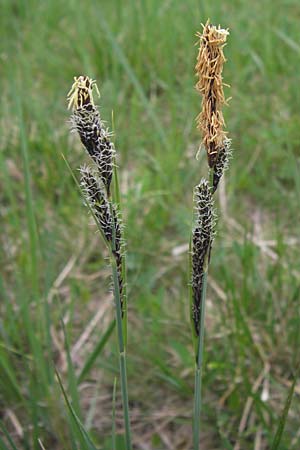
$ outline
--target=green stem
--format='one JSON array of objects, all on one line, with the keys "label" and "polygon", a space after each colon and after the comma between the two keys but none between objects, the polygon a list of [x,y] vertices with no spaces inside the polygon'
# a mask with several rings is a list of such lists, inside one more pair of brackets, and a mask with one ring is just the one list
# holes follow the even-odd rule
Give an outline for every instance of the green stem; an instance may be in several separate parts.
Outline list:
[{"label": "green stem", "polygon": [[195,371],[194,401],[193,429],[193,444],[194,450],[199,450],[200,426],[201,405],[202,399],[201,395],[202,379],[203,348],[204,344],[204,328],[205,306],[206,297],[207,277],[207,269],[203,275],[203,279],[201,299],[201,312],[200,329],[198,339],[196,356]]},{"label": "green stem", "polygon": [[126,347],[124,341],[121,304],[120,289],[117,264],[115,259],[116,243],[116,230],[114,218],[113,208],[111,203],[112,233],[112,242],[110,258],[111,262],[114,294],[115,304],[117,332],[118,337],[119,357],[121,384],[122,399],[124,419],[126,450],[132,450],[131,435],[129,412],[128,392],[127,381],[126,352]]},{"label": "green stem", "polygon": [[116,310],[116,319],[118,340],[119,354],[120,373],[121,379],[121,385],[123,408],[124,416],[125,432],[126,450],[132,450],[129,411],[128,393],[127,382],[126,357],[126,351],[123,338],[122,317],[120,297],[119,284],[117,268],[116,262],[113,254],[111,254],[111,261],[113,280],[113,285],[115,302]]},{"label": "green stem", "polygon": [[113,393],[113,401],[112,420],[112,449],[115,450],[116,450],[116,392],[117,380],[116,376],[114,380]]}]

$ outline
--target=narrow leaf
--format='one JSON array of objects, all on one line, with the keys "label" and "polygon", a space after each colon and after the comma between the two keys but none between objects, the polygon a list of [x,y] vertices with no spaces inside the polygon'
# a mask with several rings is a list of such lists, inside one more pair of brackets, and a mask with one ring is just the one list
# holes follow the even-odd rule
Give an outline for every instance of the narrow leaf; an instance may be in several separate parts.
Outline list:
[{"label": "narrow leaf", "polygon": [[81,443],[84,445],[84,449],[81,450],[97,450],[90,438],[79,418],[77,415],[68,398],[65,390],[63,386],[62,381],[56,368],[55,366],[55,371],[61,390],[67,406],[71,416],[76,426]]},{"label": "narrow leaf", "polygon": [[280,418],[278,424],[278,425],[274,439],[272,445],[271,450],[275,450],[279,449],[279,447],[282,437],[285,425],[288,415],[288,414],[291,404],[296,383],[299,375],[300,368],[300,364],[299,364],[296,370],[296,371],[293,382],[289,390],[287,398]]}]

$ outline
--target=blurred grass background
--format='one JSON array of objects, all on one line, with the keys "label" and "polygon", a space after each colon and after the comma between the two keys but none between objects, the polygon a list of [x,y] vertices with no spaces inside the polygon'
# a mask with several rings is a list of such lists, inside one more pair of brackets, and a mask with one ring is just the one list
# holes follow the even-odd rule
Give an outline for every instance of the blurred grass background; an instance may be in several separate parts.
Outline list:
[{"label": "blurred grass background", "polygon": [[[225,94],[233,98],[225,112],[227,128],[233,141],[234,157],[218,198],[219,223],[210,272],[207,315],[202,436],[203,450],[224,449],[269,449],[299,358],[300,331],[299,210],[300,187],[299,142],[300,5],[296,0],[232,1],[127,0],[77,1],[0,0],[1,119],[0,153],[1,215],[1,240],[0,399],[2,423],[20,448],[40,450],[39,438],[46,449],[78,448],[65,403],[54,374],[55,363],[76,411],[100,449],[111,449],[110,439],[113,383],[118,371],[114,334],[79,385],[75,380],[114,315],[109,289],[109,271],[104,250],[61,154],[65,155],[74,171],[87,159],[76,135],[70,135],[65,97],[75,75],[85,74],[97,79],[101,94],[101,115],[114,130],[119,162],[128,249],[129,333],[129,386],[134,439],[137,449],[191,449],[193,364],[188,312],[187,277],[187,250],[192,214],[192,188],[206,171],[205,155],[194,161],[200,140],[194,121],[200,109],[200,99],[195,90],[194,64],[197,52],[195,33],[207,18],[231,31],[225,51],[227,59],[223,79],[232,86]],[[300,385],[298,381],[280,449],[300,449],[299,408]],[[122,414],[117,396],[117,428],[122,433]],[[65,323],[68,351],[61,320]]]}]

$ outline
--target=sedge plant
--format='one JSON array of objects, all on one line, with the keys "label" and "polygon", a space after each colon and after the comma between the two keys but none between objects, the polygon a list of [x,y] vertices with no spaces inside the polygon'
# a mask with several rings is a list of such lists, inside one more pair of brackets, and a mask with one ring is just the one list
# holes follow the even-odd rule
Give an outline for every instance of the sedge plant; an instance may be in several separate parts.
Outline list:
[{"label": "sedge plant", "polygon": [[202,32],[197,34],[199,41],[199,49],[196,66],[196,75],[198,79],[196,86],[197,91],[202,95],[202,109],[197,118],[197,126],[202,134],[202,144],[200,148],[205,147],[209,166],[207,179],[203,178],[194,189],[194,222],[190,244],[190,270],[191,274],[190,291],[190,311],[195,354],[195,374],[194,397],[193,430],[193,444],[194,450],[198,450],[200,445],[200,420],[202,397],[201,388],[203,361],[205,309],[207,277],[214,235],[215,219],[214,202],[213,197],[222,176],[227,168],[231,153],[231,142],[224,130],[225,124],[222,111],[222,107],[226,102],[223,89],[222,72],[225,60],[223,49],[226,42],[228,31],[212,25],[207,21]]},{"label": "sedge plant", "polygon": [[108,250],[112,276],[113,293],[115,305],[115,317],[119,357],[120,375],[125,431],[126,450],[132,450],[129,410],[126,361],[127,327],[126,267],[125,258],[125,252],[120,213],[120,197],[115,159],[116,152],[111,138],[111,134],[104,124],[100,116],[99,110],[94,101],[93,94],[100,95],[95,81],[86,76],[74,77],[74,82],[68,95],[68,106],[72,111],[71,121],[72,129],[78,133],[81,141],[91,159],[91,164],[80,167],[81,178],[80,182],[86,205],[94,219],[98,229]]}]

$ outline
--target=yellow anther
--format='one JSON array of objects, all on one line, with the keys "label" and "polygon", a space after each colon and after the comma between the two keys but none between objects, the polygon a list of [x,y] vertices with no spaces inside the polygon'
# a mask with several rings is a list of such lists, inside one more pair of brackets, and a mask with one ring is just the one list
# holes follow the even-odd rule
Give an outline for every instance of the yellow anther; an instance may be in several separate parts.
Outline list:
[{"label": "yellow anther", "polygon": [[74,82],[70,90],[67,95],[68,105],[68,109],[73,108],[73,110],[79,109],[88,103],[94,106],[93,91],[94,87],[96,92],[99,98],[100,94],[96,81],[86,76],[80,76],[78,77],[74,77]]}]

